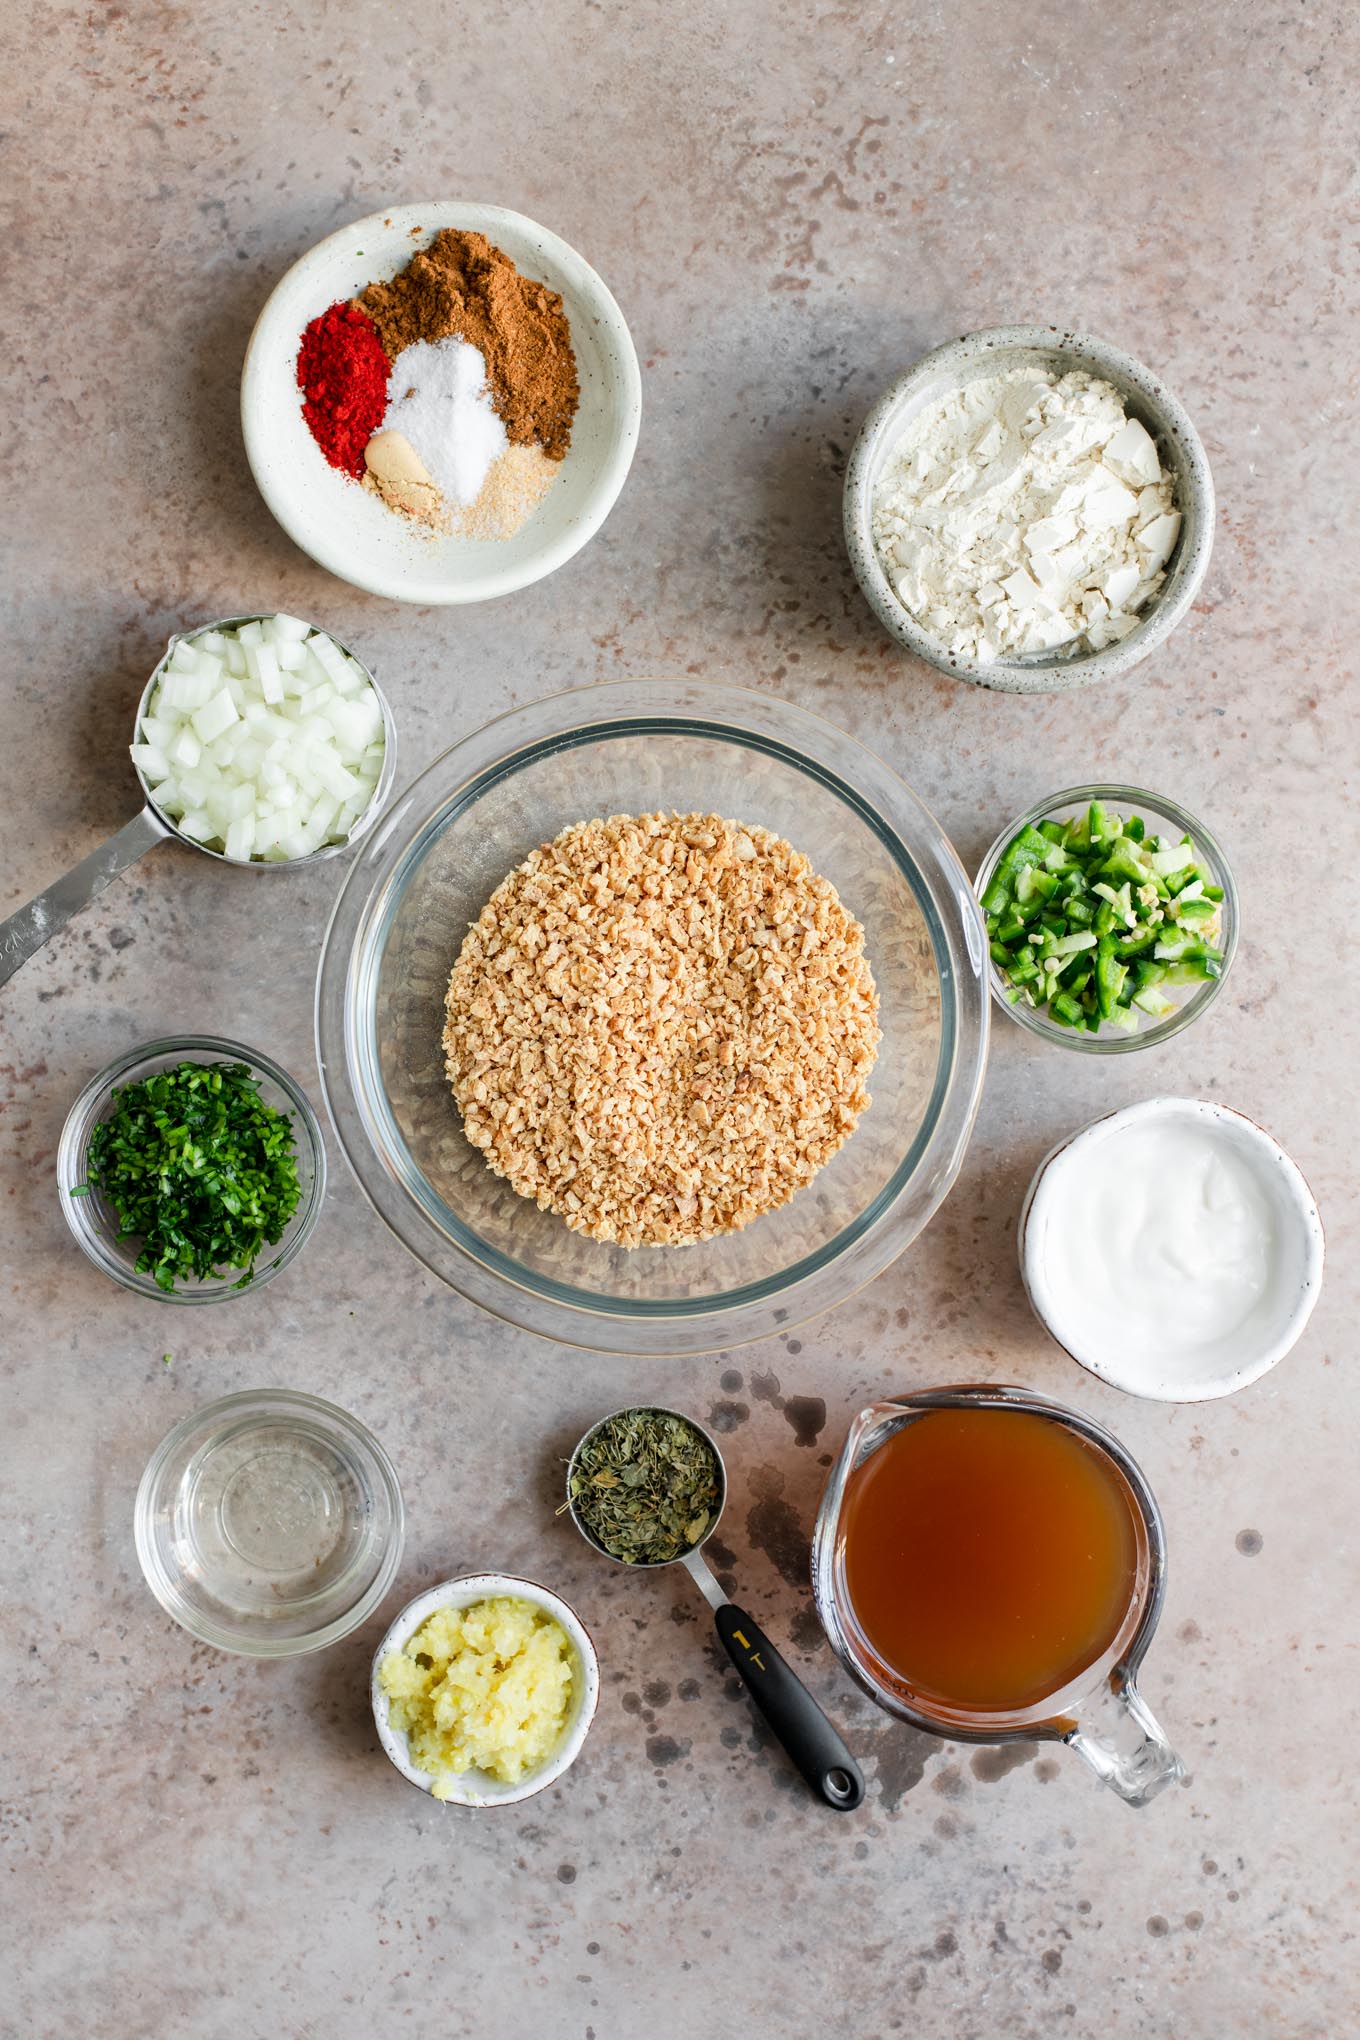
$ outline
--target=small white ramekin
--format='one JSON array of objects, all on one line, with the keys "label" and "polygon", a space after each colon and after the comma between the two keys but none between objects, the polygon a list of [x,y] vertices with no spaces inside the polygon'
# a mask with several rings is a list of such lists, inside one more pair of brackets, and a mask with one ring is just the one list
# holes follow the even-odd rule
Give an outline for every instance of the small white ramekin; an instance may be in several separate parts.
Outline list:
[{"label": "small white ramekin", "polygon": [[[1153,1098],[1100,1117],[1059,1142],[1042,1160],[1029,1186],[1020,1215],[1018,1237],[1021,1275],[1031,1307],[1050,1335],[1079,1364],[1110,1385],[1143,1398],[1172,1402],[1197,1402],[1226,1396],[1261,1378],[1292,1349],[1308,1322],[1321,1286],[1325,1246],[1322,1223],[1309,1187],[1298,1167],[1272,1137],[1250,1118],[1215,1103],[1181,1098]],[[1137,1370],[1083,1342],[1067,1323],[1046,1272],[1046,1237],[1056,1218],[1062,1171],[1082,1149],[1108,1139],[1119,1128],[1156,1115],[1194,1115],[1221,1125],[1230,1133],[1236,1152],[1258,1171],[1275,1213],[1288,1232],[1289,1265],[1280,1304],[1232,1369],[1195,1376],[1182,1369],[1171,1370],[1154,1354]]]},{"label": "small white ramekin", "polygon": [[578,1756],[594,1719],[600,1692],[599,1663],[591,1636],[572,1608],[549,1590],[523,1577],[497,1574],[459,1576],[435,1585],[411,1601],[395,1619],[375,1652],[371,1674],[371,1702],[378,1734],[386,1755],[406,1780],[430,1794],[435,1778],[412,1763],[407,1735],[392,1726],[389,1700],[379,1684],[379,1665],[388,1651],[401,1648],[430,1615],[442,1608],[461,1608],[486,1598],[515,1597],[533,1602],[561,1625],[575,1648],[579,1670],[570,1716],[552,1756],[542,1765],[511,1785],[475,1769],[456,1781],[449,1797],[439,1803],[479,1808],[517,1803],[532,1797],[562,1776]]},{"label": "small white ramekin", "polygon": [[[247,460],[265,502],[288,535],[328,572],[373,595],[430,606],[480,602],[518,591],[559,568],[588,542],[604,522],[624,485],[636,447],[641,417],[641,382],[636,353],[622,312],[601,278],[575,249],[543,226],[509,209],[461,201],[437,201],[396,207],[339,229],[304,254],[276,285],[261,313],[247,348],[241,383],[241,420]],[[351,478],[328,465],[304,420],[296,370],[301,335],[312,319],[376,281],[390,279],[442,228],[483,234],[515,263],[521,273],[562,296],[581,388],[569,449],[546,499],[510,539],[486,541],[432,536],[393,512]]]}]

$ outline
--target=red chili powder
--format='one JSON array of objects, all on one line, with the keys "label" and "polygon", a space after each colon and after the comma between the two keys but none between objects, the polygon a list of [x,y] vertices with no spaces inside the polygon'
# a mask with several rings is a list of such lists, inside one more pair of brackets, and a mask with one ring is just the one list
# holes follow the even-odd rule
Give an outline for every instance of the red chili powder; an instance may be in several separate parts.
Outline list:
[{"label": "red chili powder", "polygon": [[372,321],[351,303],[342,300],[309,323],[302,336],[297,359],[297,383],[304,394],[303,415],[327,462],[357,479],[364,475],[364,448],[380,425],[386,409],[390,364]]}]

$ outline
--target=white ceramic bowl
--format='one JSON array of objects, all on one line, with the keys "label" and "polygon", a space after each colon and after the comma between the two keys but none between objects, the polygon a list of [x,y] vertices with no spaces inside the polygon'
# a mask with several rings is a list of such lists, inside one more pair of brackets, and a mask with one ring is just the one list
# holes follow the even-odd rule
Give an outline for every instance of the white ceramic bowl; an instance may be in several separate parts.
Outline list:
[{"label": "white ceramic bowl", "polygon": [[474,1769],[457,1781],[445,1804],[478,1807],[513,1804],[530,1798],[562,1776],[579,1755],[598,1707],[600,1680],[598,1660],[590,1634],[570,1606],[540,1584],[514,1575],[480,1574],[449,1579],[425,1591],[405,1607],[388,1630],[374,1656],[371,1675],[371,1703],[382,1748],[403,1777],[427,1793],[432,1792],[433,1776],[412,1764],[407,1735],[391,1726],[389,1701],[379,1685],[378,1672],[383,1657],[392,1649],[400,1649],[429,1616],[441,1608],[460,1608],[484,1599],[508,1596],[530,1600],[561,1625],[576,1650],[579,1674],[569,1717],[552,1757],[512,1786]]},{"label": "white ceramic bowl", "polygon": [[[242,420],[247,456],[264,500],[290,537],[328,571],[373,594],[424,604],[467,604],[510,593],[552,573],[582,547],[602,524],[628,475],[640,425],[641,389],[636,353],[620,309],[599,276],[565,241],[522,215],[499,207],[447,201],[399,207],[343,228],[312,248],[278,282],[259,318],[247,349],[242,380]],[[578,368],[581,396],[568,454],[546,499],[513,537],[499,542],[424,536],[371,493],[327,463],[303,418],[295,367],[301,333],[313,318],[377,280],[389,280],[441,228],[482,232],[527,274],[562,294]]]},{"label": "white ceramic bowl", "polygon": [[[1323,1272],[1324,1234],[1318,1210],[1304,1176],[1283,1149],[1255,1121],[1215,1103],[1181,1098],[1153,1098],[1100,1117],[1057,1144],[1041,1162],[1028,1189],[1019,1221],[1019,1250],[1022,1279],[1033,1310],[1054,1339],[1081,1365],[1108,1384],[1140,1397],[1171,1402],[1197,1402],[1225,1396],[1259,1379],[1282,1359],[1301,1336],[1317,1300]],[[1220,1358],[1197,1370],[1193,1363],[1152,1352],[1136,1364],[1109,1349],[1100,1350],[1075,1327],[1049,1275],[1048,1245],[1076,1166],[1088,1166],[1100,1147],[1123,1129],[1157,1116],[1199,1119],[1212,1123],[1235,1155],[1251,1169],[1267,1200],[1279,1243],[1279,1265],[1265,1295],[1235,1336],[1236,1346],[1229,1365]]]}]

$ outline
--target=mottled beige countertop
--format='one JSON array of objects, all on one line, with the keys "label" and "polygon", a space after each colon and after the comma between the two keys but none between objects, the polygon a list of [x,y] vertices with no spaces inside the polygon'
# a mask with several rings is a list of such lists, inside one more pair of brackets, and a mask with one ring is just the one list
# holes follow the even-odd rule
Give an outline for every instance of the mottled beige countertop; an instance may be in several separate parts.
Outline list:
[{"label": "mottled beige countertop", "polygon": [[[406,774],[506,705],[601,677],[693,672],[785,694],[853,730],[915,785],[968,859],[1046,787],[1125,773],[1176,794],[1222,835],[1243,890],[1243,952],[1213,1014],[1164,1049],[1111,1062],[1062,1055],[999,1023],[980,1122],[955,1193],[914,1248],[839,1314],[759,1347],[678,1365],[600,1360],[546,1347],[480,1315],[411,1262],[370,1213],[341,1162],[310,1250],[253,1302],[183,1314],[134,1300],[85,1265],[56,1208],[53,1149],[71,1095],[114,1052],[166,1029],[222,1029],[275,1053],[319,1099],[311,1042],[311,982],[337,866],[269,888],[169,846],[146,859],[19,975],[0,999],[3,1285],[4,1968],[0,2031],[106,2040],[397,2033],[573,2040],[773,2034],[1332,2040],[1356,2022],[1356,1484],[1353,971],[1357,594],[1357,17],[1343,5],[774,5],[273,5],[95,4],[7,16],[7,661],[0,721],[0,908],[17,906],[134,811],[121,751],[135,697],[170,630],[257,604],[311,615],[363,651],[396,705]],[[437,195],[515,206],[578,245],[619,296],[644,364],[643,437],[623,501],[599,538],[552,579],[482,610],[419,613],[356,594],[311,565],[271,523],[242,461],[236,387],[246,334],[272,283],[321,234],[376,207]],[[827,1461],[854,1409],[880,1389],[978,1377],[1029,1382],[1111,1423],[1148,1471],[1168,1518],[1171,1592],[1143,1685],[1188,1761],[1186,1784],[1133,1815],[1063,1752],[953,1748],[900,1729],[849,1688],[809,1614],[805,1548]],[[838,493],[847,445],[883,382],[943,338],[1012,319],[1084,325],[1145,359],[1182,395],[1207,444],[1221,503],[1216,555],[1194,615],[1130,681],[1071,699],[1012,699],[951,683],[901,655],[861,603],[841,550]],[[131,1502],[146,1455],[175,1418],[223,1392],[268,1381],[328,1394],[373,1424],[399,1466],[410,1513],[399,1591],[477,1564],[532,1571],[567,1594],[597,1634],[605,1693],[586,1755],[561,1785],[519,1811],[463,1817],[413,1794],[380,1756],[367,1710],[366,1665],[385,1616],[330,1652],[271,1667],[196,1648],[145,1591],[133,1552]],[[1235,1399],[1196,1409],[1133,1403],[1078,1372],[1029,1317],[1012,1245],[1022,1189],[1049,1142],[1099,1109],[1159,1091],[1219,1098],[1266,1122],[1310,1176],[1330,1233],[1329,1283],[1305,1339],[1275,1374]],[[739,1590],[848,1731],[870,1778],[863,1811],[840,1819],[813,1806],[750,1715],[683,1577],[633,1581],[596,1562],[548,1506],[554,1457],[599,1410],[633,1394],[679,1400],[723,1429],[734,1497],[722,1530]],[[825,1422],[796,1436],[791,1397],[824,1400]]]}]

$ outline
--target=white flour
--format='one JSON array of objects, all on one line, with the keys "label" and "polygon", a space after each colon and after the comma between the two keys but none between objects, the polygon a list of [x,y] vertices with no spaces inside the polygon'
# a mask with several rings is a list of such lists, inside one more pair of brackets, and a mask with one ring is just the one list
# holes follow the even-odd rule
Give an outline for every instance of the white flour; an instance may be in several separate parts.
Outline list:
[{"label": "white flour", "polygon": [[873,534],[888,579],[917,622],[947,649],[985,662],[1060,647],[1098,650],[1133,631],[1140,611],[1161,583],[1180,528],[1172,480],[1162,471],[1155,444],[1112,387],[1079,371],[1059,376],[1038,365],[968,382],[912,419],[894,448],[874,495]]}]

